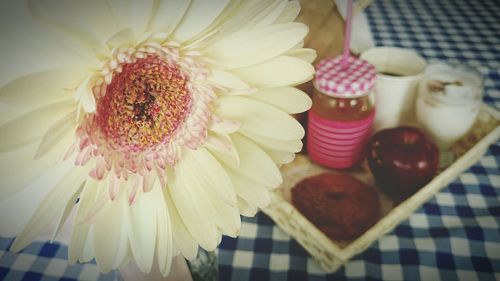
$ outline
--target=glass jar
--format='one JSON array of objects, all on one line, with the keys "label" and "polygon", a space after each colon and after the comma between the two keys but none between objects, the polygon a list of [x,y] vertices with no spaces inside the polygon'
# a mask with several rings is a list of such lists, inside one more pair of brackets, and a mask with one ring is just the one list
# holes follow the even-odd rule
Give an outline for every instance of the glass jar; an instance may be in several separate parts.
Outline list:
[{"label": "glass jar", "polygon": [[420,125],[426,132],[436,143],[440,149],[447,149],[455,142],[462,137],[470,130],[474,123],[479,112],[482,99],[483,89],[483,79],[481,74],[476,70],[468,66],[455,64],[437,62],[429,65],[425,71],[424,78],[420,86],[417,101],[417,118]]},{"label": "glass jar", "polygon": [[426,68],[422,82],[420,83],[416,106],[416,115],[419,125],[438,147],[440,151],[440,162],[439,166],[443,168],[448,166],[455,160],[455,156],[451,148],[453,144],[466,135],[471,129],[475,123],[481,107],[484,84],[483,83],[483,76],[476,70],[466,65],[438,62],[431,64]]},{"label": "glass jar", "polygon": [[329,58],[320,61],[316,67],[316,76],[314,82],[313,104],[308,116],[308,125],[307,148],[311,160],[326,167],[338,169],[347,169],[356,165],[364,156],[364,148],[371,132],[375,114],[375,109],[373,101],[373,89],[376,77],[375,67],[360,59],[351,57],[346,66],[342,65],[341,57]]}]

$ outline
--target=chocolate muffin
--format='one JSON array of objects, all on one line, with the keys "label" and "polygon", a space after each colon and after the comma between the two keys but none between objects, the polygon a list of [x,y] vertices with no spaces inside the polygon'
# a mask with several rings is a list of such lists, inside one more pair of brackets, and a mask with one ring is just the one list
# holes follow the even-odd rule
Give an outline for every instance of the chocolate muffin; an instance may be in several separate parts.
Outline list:
[{"label": "chocolate muffin", "polygon": [[323,173],[318,175],[303,179],[292,190],[292,203],[301,213],[332,240],[351,240],[356,238],[362,234],[377,221],[380,213],[380,205],[378,195],[374,188],[362,182],[347,174],[341,174]]}]

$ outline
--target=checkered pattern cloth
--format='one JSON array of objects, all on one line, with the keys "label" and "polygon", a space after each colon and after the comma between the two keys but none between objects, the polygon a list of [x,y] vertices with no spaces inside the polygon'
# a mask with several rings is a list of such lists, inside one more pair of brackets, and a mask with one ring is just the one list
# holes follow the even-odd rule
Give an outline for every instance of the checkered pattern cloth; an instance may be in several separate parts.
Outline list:
[{"label": "checkered pattern cloth", "polygon": [[11,281],[54,281],[61,280],[68,281],[85,280],[92,281],[96,280],[101,281],[105,281],[118,280],[118,273],[116,272],[105,274],[100,273],[99,269],[95,263],[83,264],[72,266],[68,266],[67,255],[67,247],[57,243],[49,243],[35,242],[18,254],[14,254],[8,251],[8,250],[14,239],[4,238],[0,240],[0,280]]},{"label": "checkered pattern cloth", "polygon": [[[240,237],[236,239],[224,237],[218,251],[220,280],[427,280],[500,280],[500,142],[491,145],[484,157],[413,214],[408,219],[361,254],[352,259],[334,274],[326,274],[299,244],[261,213],[254,218],[244,218]],[[496,0],[375,0],[366,12],[377,45],[396,46],[414,49],[429,61],[441,60],[466,63],[475,67],[485,76],[485,103],[500,109],[500,2]],[[119,278],[115,271],[105,276],[99,272],[95,264],[68,266],[66,260],[67,247],[58,244],[34,243],[17,256],[6,251],[13,239],[0,239],[0,280],[115,280]]]},{"label": "checkered pattern cloth", "polygon": [[334,58],[325,58],[315,65],[316,71],[314,82],[315,87],[324,94],[335,97],[345,97],[352,98],[366,95],[373,89],[376,79],[376,71],[374,66],[363,60],[352,56],[348,57],[344,64],[344,59],[341,55]]}]

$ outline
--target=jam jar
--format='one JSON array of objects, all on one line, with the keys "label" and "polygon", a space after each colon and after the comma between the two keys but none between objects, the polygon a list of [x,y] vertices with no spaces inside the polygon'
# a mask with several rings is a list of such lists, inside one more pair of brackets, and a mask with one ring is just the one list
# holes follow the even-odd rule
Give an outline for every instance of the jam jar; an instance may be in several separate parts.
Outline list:
[{"label": "jam jar", "polygon": [[313,104],[308,114],[307,145],[307,150],[311,160],[326,167],[338,169],[347,169],[356,165],[364,157],[364,147],[370,136],[375,115],[375,107],[373,101],[373,90],[376,79],[376,71],[374,66],[359,58],[350,57],[344,63],[342,56],[332,58],[325,58],[316,65],[316,75],[314,81]]}]

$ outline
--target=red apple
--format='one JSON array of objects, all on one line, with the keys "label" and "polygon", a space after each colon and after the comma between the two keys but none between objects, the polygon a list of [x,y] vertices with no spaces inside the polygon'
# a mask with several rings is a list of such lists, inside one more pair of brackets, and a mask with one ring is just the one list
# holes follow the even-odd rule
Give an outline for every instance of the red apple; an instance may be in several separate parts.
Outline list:
[{"label": "red apple", "polygon": [[378,131],[370,140],[368,146],[367,160],[372,173],[378,186],[386,195],[397,203],[401,202],[412,195],[431,180],[436,173],[438,167],[439,157],[439,151],[435,144],[429,139],[424,134],[420,129],[414,127],[404,126]]}]

